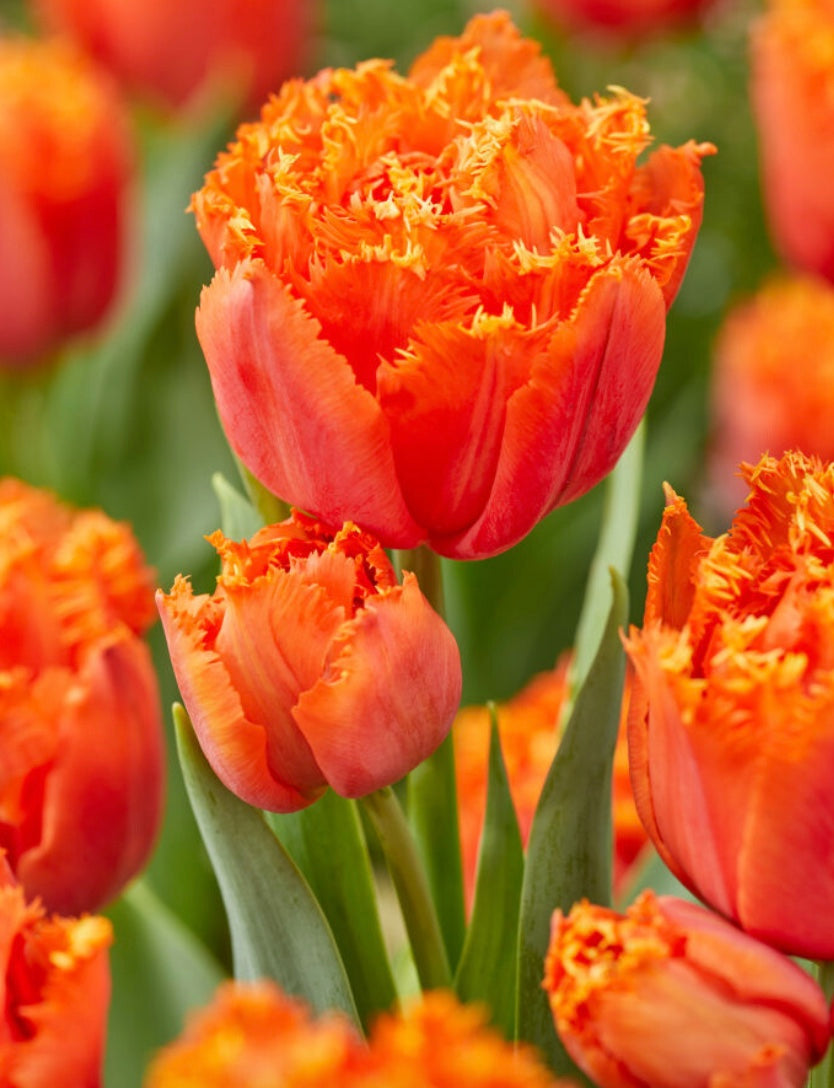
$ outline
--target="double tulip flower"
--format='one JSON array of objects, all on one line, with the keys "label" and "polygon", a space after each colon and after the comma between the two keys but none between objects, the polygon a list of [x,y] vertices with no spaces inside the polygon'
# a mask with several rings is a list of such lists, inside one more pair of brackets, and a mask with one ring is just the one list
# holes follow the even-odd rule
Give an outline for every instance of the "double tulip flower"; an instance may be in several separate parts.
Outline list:
[{"label": "double tulip flower", "polygon": [[623,91],[575,106],[561,90],[537,45],[521,38],[504,12],[474,17],[459,39],[440,38],[403,78],[382,60],[286,83],[263,107],[259,121],[243,125],[192,201],[199,231],[218,270],[198,310],[197,327],[225,432],[241,460],[270,491],[334,525],[352,519],[389,547],[410,548],[427,541],[438,553],[463,559],[492,555],[517,543],[548,511],[584,493],[612,469],[644,412],[661,357],[667,309],[680,283],[700,224],[703,192],[700,162],[709,145],[659,148],[637,165],[649,141],[644,101]]}]

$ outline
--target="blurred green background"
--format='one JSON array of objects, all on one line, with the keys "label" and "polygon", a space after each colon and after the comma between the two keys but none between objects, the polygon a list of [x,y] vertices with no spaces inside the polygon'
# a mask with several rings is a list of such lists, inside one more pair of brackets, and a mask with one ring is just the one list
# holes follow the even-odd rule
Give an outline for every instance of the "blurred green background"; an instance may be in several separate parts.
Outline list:
[{"label": "blurred green background", "polygon": [[[212,119],[197,127],[137,111],[142,173],[136,186],[132,261],[119,313],[93,343],[75,345],[46,372],[2,376],[0,471],[52,489],[71,503],[101,507],[113,517],[130,521],[166,590],[178,571],[191,573],[198,589],[209,589],[215,574],[214,553],[202,537],[218,526],[219,514],[209,479],[217,470],[236,482],[236,471],[220,429],[192,320],[201,288],[213,275],[186,204],[234,129],[230,118]],[[683,286],[669,316],[666,352],[648,414],[646,466],[636,556],[630,576],[633,620],[641,615],[646,558],[660,521],[663,479],[671,482],[711,531],[724,529],[702,500],[709,428],[708,391],[711,345],[722,318],[733,301],[752,291],[775,264],[761,210],[756,140],[747,97],[747,33],[757,5],[727,0],[714,8],[699,28],[634,44],[564,36],[519,4],[505,4],[553,58],[559,82],[575,98],[618,84],[651,99],[649,114],[655,142],[713,141],[719,154],[705,162],[706,202],[703,227]],[[600,519],[601,489],[551,515],[514,550],[489,561],[444,564],[449,618],[462,650],[466,702],[506,698],[571,645]],[[222,964],[228,957],[223,911],[172,757],[165,828],[144,884],[131,900],[114,908],[117,926],[115,1026],[108,1068],[108,1088],[129,1088],[140,1081],[142,1053],[161,1041],[178,1015],[176,994],[167,1008],[152,992],[178,986],[175,977],[192,969],[196,993],[214,977],[210,966],[185,968],[177,927],[160,943],[147,927],[148,897],[154,892]],[[401,71],[437,34],[457,34],[470,14],[498,6],[454,0],[329,0],[322,7],[305,74],[327,65],[352,65],[372,55],[394,57]],[[151,636],[166,708],[177,695],[158,625]],[[3,15],[24,26],[23,5],[8,5]]]}]

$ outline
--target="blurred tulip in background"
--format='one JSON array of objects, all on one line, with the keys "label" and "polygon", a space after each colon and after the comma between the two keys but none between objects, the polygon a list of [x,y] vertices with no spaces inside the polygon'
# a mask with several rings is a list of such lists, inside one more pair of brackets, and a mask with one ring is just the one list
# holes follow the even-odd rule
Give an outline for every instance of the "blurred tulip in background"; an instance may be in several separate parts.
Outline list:
[{"label": "blurred tulip in background", "polygon": [[460,658],[454,637],[420,591],[415,575],[405,572],[401,586],[386,555],[375,539],[349,524],[335,531],[296,511],[288,521],[259,530],[248,542],[236,543],[216,533],[210,538],[221,558],[223,568],[214,595],[194,595],[190,583],[179,575],[170,594],[157,596],[178,685],[206,758],[227,787],[250,804],[276,812],[294,811],[311,804],[330,786],[343,796],[356,797],[397,781],[435,750],[450,728],[461,692]]},{"label": "blurred tulip in background", "polygon": [[132,175],[132,142],[128,120],[115,88],[104,74],[67,44],[12,37],[0,37],[0,366],[34,365],[71,335],[96,328],[105,318],[116,296],[123,262],[127,187]]},{"label": "blurred tulip in background", "polygon": [[715,0],[535,0],[535,7],[565,30],[590,30],[610,32],[623,35],[635,35],[666,30],[692,22]]},{"label": "blurred tulip in background", "polygon": [[153,578],[129,529],[96,511],[75,512],[59,504],[50,494],[9,478],[0,482],[0,847],[28,896],[40,896],[49,910],[71,915],[97,908],[115,897],[148,860],[161,818],[164,765],[162,728],[156,677],[148,649],[140,637],[153,620]]},{"label": "blurred tulip in background", "polygon": [[232,447],[254,475],[278,496],[335,524],[351,518],[393,548],[426,542],[444,556],[479,559],[515,545],[550,510],[583,494],[612,468],[644,413],[662,353],[666,310],[680,285],[700,223],[703,192],[700,162],[711,146],[660,147],[638,166],[649,137],[644,101],[619,89],[610,98],[571,104],[535,43],[522,38],[502,11],[473,18],[459,39],[443,38],[416,60],[407,79],[381,60],[321,74],[307,83],[290,82],[263,107],[260,122],[242,126],[193,201],[198,227],[218,272],[203,294],[196,324],[223,424]]},{"label": "blurred tulip in background", "polygon": [[751,97],[758,129],[764,199],[773,241],[784,259],[796,267],[834,280],[834,195],[827,181],[834,173],[834,6],[830,0],[769,0],[766,12],[751,30]]},{"label": "blurred tulip in background", "polygon": [[129,90],[166,109],[183,109],[208,94],[226,93],[239,105],[257,105],[285,79],[303,70],[308,37],[314,26],[315,0],[178,0],[174,3],[163,0],[33,0],[45,28],[67,35],[111,72]]},{"label": "blurred tulip in background", "polygon": [[0,1026],[0,1083],[6,1088],[100,1088],[110,990],[108,950],[112,937],[110,921],[96,915],[77,918],[48,916],[39,902],[28,902],[0,856],[0,970],[3,1017]]},{"label": "blurred tulip in background", "polygon": [[583,901],[565,915],[555,912],[544,980],[559,1035],[574,1060],[599,1088],[695,1088],[726,1086],[753,1088],[799,1088],[828,1045],[828,1011],[822,989],[793,962],[698,905],[645,891],[624,915]]},{"label": "blurred tulip in background", "polygon": [[219,989],[211,1005],[193,1016],[183,1036],[161,1052],[149,1070],[144,1088],[222,1088],[233,1084],[238,1088],[257,1088],[268,1083],[290,1088],[417,1088],[558,1088],[569,1088],[566,1081],[557,1081],[525,1047],[516,1049],[486,1025],[482,1009],[460,1005],[452,994],[438,991],[406,1004],[404,1011],[381,1016],[373,1026],[367,1046],[344,1021],[334,1016],[315,1019],[298,999],[287,996],[270,981],[252,984],[226,984]]},{"label": "blurred tulip in background", "polygon": [[768,282],[756,295],[738,305],[727,317],[717,339],[713,357],[712,388],[712,447],[710,453],[710,490],[716,506],[727,516],[745,499],[746,487],[737,470],[741,461],[756,462],[764,451],[777,457],[789,449],[798,449],[826,460],[834,460],[834,289],[824,280],[808,275],[783,275]]},{"label": "blurred tulip in background", "polygon": [[767,456],[743,471],[751,494],[726,535],[713,539],[703,536],[683,501],[671,492],[649,566],[649,588],[642,630],[632,628],[625,644],[635,672],[629,716],[629,757],[637,810],[664,861],[689,889],[749,932],[788,953],[816,959],[834,959],[834,932],[829,922],[834,904],[834,810],[829,802],[834,753],[834,465],[790,451],[779,460]]}]

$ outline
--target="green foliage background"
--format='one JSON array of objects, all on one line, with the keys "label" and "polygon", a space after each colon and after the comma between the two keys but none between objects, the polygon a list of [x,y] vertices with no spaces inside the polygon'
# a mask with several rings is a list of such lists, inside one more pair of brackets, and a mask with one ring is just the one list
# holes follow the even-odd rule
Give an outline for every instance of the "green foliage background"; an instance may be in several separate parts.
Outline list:
[{"label": "green foliage background", "polygon": [[[103,507],[114,518],[130,520],[165,589],[178,571],[190,572],[198,588],[210,589],[215,571],[212,550],[203,539],[220,521],[209,478],[218,470],[234,481],[237,474],[218,423],[192,319],[201,288],[213,273],[185,206],[234,128],[228,116],[189,127],[137,110],[140,156],[131,260],[121,307],[109,328],[36,374],[5,375],[0,386],[0,471],[52,488],[71,503]],[[640,617],[645,585],[645,562],[662,510],[661,482],[668,479],[712,531],[725,528],[707,506],[703,465],[709,438],[708,392],[711,346],[722,317],[732,303],[753,290],[776,263],[762,216],[756,142],[747,96],[747,32],[758,6],[746,0],[724,0],[696,31],[626,44],[565,36],[518,4],[508,4],[522,28],[539,38],[554,61],[560,83],[574,98],[618,84],[651,99],[649,114],[656,142],[713,141],[720,153],[705,163],[707,197],[703,228],[683,288],[669,315],[666,353],[649,411],[644,489],[634,571],[629,572],[633,620]],[[177,1031],[182,1004],[207,992],[228,956],[225,921],[212,874],[184,794],[172,744],[165,828],[141,890],[116,905],[114,1026],[108,1063],[108,1088],[137,1086],[146,1054]],[[444,564],[450,620],[463,652],[466,702],[506,698],[571,644],[599,523],[600,490],[550,516],[514,550],[487,562]],[[401,69],[439,33],[458,34],[469,14],[497,6],[453,0],[329,0],[323,4],[304,75],[326,65],[352,65],[372,55],[393,56]],[[151,634],[166,708],[177,696],[159,627]],[[159,992],[182,987],[183,971],[193,983],[192,993],[166,1007]],[[24,22],[20,4],[5,9],[6,20]]]}]

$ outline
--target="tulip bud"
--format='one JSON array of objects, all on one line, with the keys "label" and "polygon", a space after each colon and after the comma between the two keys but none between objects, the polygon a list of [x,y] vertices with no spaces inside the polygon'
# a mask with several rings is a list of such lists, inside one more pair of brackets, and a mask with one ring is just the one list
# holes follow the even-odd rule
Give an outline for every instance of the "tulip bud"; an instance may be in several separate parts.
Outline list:
[{"label": "tulip bud", "polygon": [[3,1023],[0,1029],[0,1083],[6,1088],[27,1088],[44,1085],[53,1088],[100,1088],[110,990],[110,977],[107,951],[112,939],[111,925],[105,917],[48,917],[39,902],[28,903],[0,856],[0,976],[3,980]]},{"label": "tulip bud", "polygon": [[96,512],[70,512],[46,493],[9,479],[0,482],[0,847],[27,894],[40,896],[49,909],[72,915],[111,901],[144,865],[154,841],[161,813],[164,758],[158,692],[149,651],[139,637],[153,617],[152,577],[129,530]]},{"label": "tulip bud", "polygon": [[131,170],[132,151],[128,122],[124,109],[109,82],[82,57],[61,43],[9,38],[0,40],[0,365],[30,365],[71,335],[94,328],[106,315],[118,286],[123,253],[125,191]]},{"label": "tulip bud", "polygon": [[287,521],[260,530],[249,542],[235,543],[217,532],[209,539],[221,555],[222,569],[214,595],[194,595],[188,580],[178,576],[170,595],[156,594],[177,681],[203,751],[220,779],[238,796],[257,807],[279,812],[298,810],[315,801],[329,785],[344,796],[356,797],[395,782],[434,751],[449,729],[461,692],[460,658],[453,636],[422,594],[414,576],[406,572],[401,586],[381,545],[350,523],[335,532],[297,511]]},{"label": "tulip bud", "polygon": [[600,1088],[700,1088],[709,1084],[755,1088],[802,1088],[810,1066],[820,1060],[828,1046],[828,1013],[824,996],[817,984],[791,961],[696,904],[644,892],[625,915],[582,901],[567,916],[555,911],[544,981],[559,1036],[573,1059]]}]

